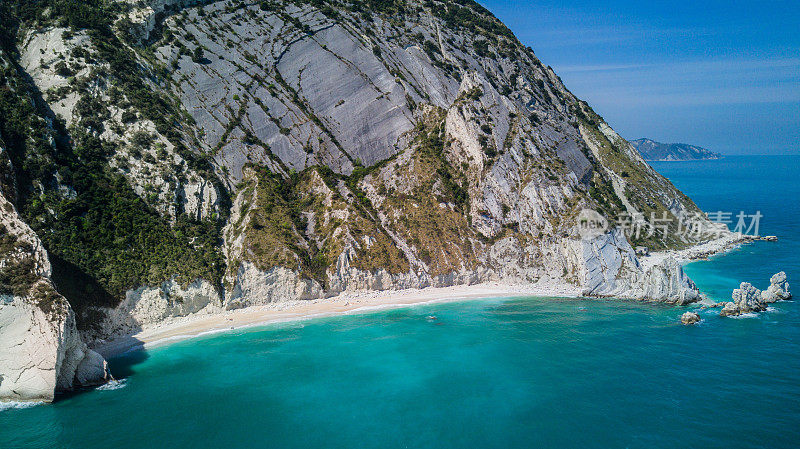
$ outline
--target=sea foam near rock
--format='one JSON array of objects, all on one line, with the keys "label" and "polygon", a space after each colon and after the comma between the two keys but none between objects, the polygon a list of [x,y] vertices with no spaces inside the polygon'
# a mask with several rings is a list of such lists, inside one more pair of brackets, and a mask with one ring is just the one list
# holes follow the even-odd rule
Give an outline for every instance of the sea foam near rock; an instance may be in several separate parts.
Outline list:
[{"label": "sea foam near rock", "polygon": [[743,313],[739,315],[734,316],[730,316],[730,318],[737,319],[757,318],[758,314],[754,312],[751,312],[747,313]]},{"label": "sea foam near rock", "polygon": [[5,402],[0,402],[0,412],[12,409],[21,409],[33,407],[39,405],[44,404],[44,402],[36,401],[9,401]]},{"label": "sea foam near rock", "polygon": [[122,379],[120,380],[113,380],[103,385],[96,388],[96,390],[103,391],[111,391],[120,389],[124,388],[127,384],[126,379]]}]

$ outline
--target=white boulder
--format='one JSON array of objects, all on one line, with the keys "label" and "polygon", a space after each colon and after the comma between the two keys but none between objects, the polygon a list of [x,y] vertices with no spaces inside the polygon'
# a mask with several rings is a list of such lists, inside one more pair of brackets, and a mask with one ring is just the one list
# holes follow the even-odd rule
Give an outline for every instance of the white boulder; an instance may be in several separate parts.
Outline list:
[{"label": "white boulder", "polygon": [[47,312],[27,298],[17,297],[0,302],[0,400],[27,401],[53,401],[56,392],[102,384],[111,378],[104,358],[86,346],[75,327],[74,313],[59,294],[59,303]]}]

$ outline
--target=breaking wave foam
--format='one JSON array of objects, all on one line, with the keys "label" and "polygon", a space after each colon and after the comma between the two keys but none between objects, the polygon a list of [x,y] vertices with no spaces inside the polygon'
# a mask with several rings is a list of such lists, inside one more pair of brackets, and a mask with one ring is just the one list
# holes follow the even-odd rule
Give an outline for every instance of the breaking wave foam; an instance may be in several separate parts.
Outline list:
[{"label": "breaking wave foam", "polygon": [[21,409],[33,407],[39,405],[44,404],[44,402],[36,401],[21,402],[15,401],[10,401],[8,402],[0,402],[0,412],[7,410],[14,409]]},{"label": "breaking wave foam", "polygon": [[120,380],[113,380],[104,385],[101,386],[95,389],[97,390],[104,391],[108,391],[117,390],[126,387],[126,382],[125,378]]},{"label": "breaking wave foam", "polygon": [[754,318],[758,317],[758,314],[756,313],[750,312],[752,313],[744,313],[737,316],[733,316],[730,318],[739,319]]}]

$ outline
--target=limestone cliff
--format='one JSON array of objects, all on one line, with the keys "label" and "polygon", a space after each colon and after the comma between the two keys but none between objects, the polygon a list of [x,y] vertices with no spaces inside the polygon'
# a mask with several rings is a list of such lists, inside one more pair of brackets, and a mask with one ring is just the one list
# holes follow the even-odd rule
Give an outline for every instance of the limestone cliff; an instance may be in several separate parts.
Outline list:
[{"label": "limestone cliff", "polygon": [[[12,189],[0,190],[0,289],[0,398],[26,401],[31,400],[52,401],[55,392],[104,383],[108,378],[108,371],[104,358],[86,346],[78,332],[73,311],[66,299],[57,292],[49,278],[51,271],[50,262],[41,242],[27,225],[20,220],[13,205],[4,196]],[[7,164],[5,151],[0,140],[0,163]]]},{"label": "limestone cliff", "polygon": [[[697,299],[697,289],[674,261],[643,268],[630,243],[657,249],[692,245],[709,237],[674,233],[691,219],[704,220],[694,203],[647,165],[639,154],[488,11],[473,1],[238,1],[169,0],[86,2],[47,0],[26,8],[23,2],[4,3],[0,9],[8,25],[2,28],[2,78],[8,88],[0,91],[0,129],[8,143],[7,196],[52,262],[52,283],[75,311],[77,326],[86,338],[109,338],[170,317],[297,299],[321,298],[348,290],[442,286],[494,280],[523,283],[555,279],[579,284],[587,294],[685,303]],[[575,225],[582,210],[594,210],[612,225],[607,233],[583,240]],[[646,231],[634,239],[614,226],[619,215],[632,216]],[[646,232],[653,216],[671,223],[660,232]]]}]

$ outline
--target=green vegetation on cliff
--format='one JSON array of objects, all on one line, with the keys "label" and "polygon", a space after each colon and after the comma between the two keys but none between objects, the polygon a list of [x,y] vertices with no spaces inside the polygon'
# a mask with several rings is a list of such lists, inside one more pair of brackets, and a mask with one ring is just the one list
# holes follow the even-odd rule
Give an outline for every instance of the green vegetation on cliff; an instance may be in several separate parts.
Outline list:
[{"label": "green vegetation on cliff", "polygon": [[254,201],[246,207],[247,218],[242,229],[246,239],[243,258],[252,262],[260,269],[267,270],[279,266],[298,271],[304,276],[326,284],[327,278],[326,270],[334,265],[345,247],[351,245],[356,255],[350,262],[351,266],[369,272],[385,269],[392,273],[404,273],[410,268],[404,255],[372,216],[369,210],[357,206],[360,202],[347,201],[336,188],[340,180],[351,186],[350,179],[359,179],[361,175],[357,172],[350,177],[339,176],[322,167],[312,167],[285,179],[263,167],[250,166],[253,177],[248,177],[240,191],[247,197],[253,196]]},{"label": "green vegetation on cliff", "polygon": [[127,289],[157,284],[174,276],[186,284],[200,277],[219,284],[223,268],[219,249],[221,220],[196,222],[182,214],[172,223],[136,194],[125,178],[109,166],[109,158],[120,151],[119,144],[97,136],[106,119],[107,109],[101,101],[84,94],[77,108],[82,114],[77,125],[70,128],[58,120],[48,121],[45,102],[38,91],[25,80],[16,59],[16,31],[21,23],[48,23],[88,30],[96,50],[95,57],[109,64],[109,71],[102,76],[123,92],[133,108],[155,123],[158,130],[170,140],[192,169],[205,175],[214,176],[209,162],[187,150],[179,130],[184,114],[170,98],[156,92],[143,81],[148,78],[133,52],[125,46],[111,29],[111,18],[116,4],[98,1],[49,0],[43,1],[4,3],[0,11],[3,16],[3,55],[0,72],[0,132],[4,136],[19,191],[18,209],[25,220],[39,235],[52,259],[54,281],[80,315],[86,305],[115,305]]}]

